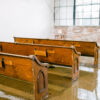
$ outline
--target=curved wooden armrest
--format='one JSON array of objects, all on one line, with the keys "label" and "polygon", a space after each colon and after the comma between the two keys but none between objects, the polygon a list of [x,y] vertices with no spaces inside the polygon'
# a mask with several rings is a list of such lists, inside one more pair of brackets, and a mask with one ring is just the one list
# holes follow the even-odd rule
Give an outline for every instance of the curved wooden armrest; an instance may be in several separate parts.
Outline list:
[{"label": "curved wooden armrest", "polygon": [[100,49],[100,46],[98,46],[98,49]]},{"label": "curved wooden armrest", "polygon": [[72,45],[71,47],[76,53],[77,54],[80,56],[81,56],[81,53],[79,52],[77,52],[76,47]]},{"label": "curved wooden armrest", "polygon": [[49,68],[49,64],[45,63],[41,63],[35,55],[31,55],[29,56],[32,60],[37,61],[35,62],[41,66],[48,68]]}]

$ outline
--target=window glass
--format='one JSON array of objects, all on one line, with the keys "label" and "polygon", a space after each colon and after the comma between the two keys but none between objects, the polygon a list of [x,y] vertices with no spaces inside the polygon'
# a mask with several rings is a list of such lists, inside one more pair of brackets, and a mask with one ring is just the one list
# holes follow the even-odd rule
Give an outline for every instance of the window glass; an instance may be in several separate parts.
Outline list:
[{"label": "window glass", "polygon": [[91,12],[84,12],[83,14],[83,18],[91,18]]},{"label": "window glass", "polygon": [[92,18],[99,18],[99,12],[92,12]]},{"label": "window glass", "polygon": [[60,20],[60,25],[62,26],[66,26],[67,24],[67,20]]},{"label": "window glass", "polygon": [[99,7],[100,5],[92,5],[92,11],[99,11]]},{"label": "window glass", "polygon": [[90,26],[91,25],[91,21],[90,20],[92,19],[83,19],[82,21],[82,25],[86,26]]},{"label": "window glass", "polygon": [[67,10],[66,7],[61,7],[60,10],[60,19],[66,19],[67,17],[67,12],[66,14]]},{"label": "window glass", "polygon": [[76,25],[78,26],[82,26],[82,19],[76,19]]},{"label": "window glass", "polygon": [[88,6],[83,6],[83,12],[90,12],[91,10],[91,5],[86,5]]},{"label": "window glass", "polygon": [[76,12],[82,12],[83,10],[83,6],[77,6],[76,8]]},{"label": "window glass", "polygon": [[92,19],[92,26],[96,26],[99,25],[99,19]]},{"label": "window glass", "polygon": [[96,4],[100,3],[100,0],[92,0],[93,5],[94,3],[98,3]]},{"label": "window glass", "polygon": [[67,4],[67,0],[60,0],[60,6],[66,6]]},{"label": "window glass", "polygon": [[67,24],[68,26],[72,26],[73,24],[73,20],[69,19],[68,21],[67,19]]},{"label": "window glass", "polygon": [[85,4],[91,4],[91,0],[83,0],[83,4],[87,5]]},{"label": "window glass", "polygon": [[60,25],[60,20],[55,20],[55,25],[58,26]]},{"label": "window glass", "polygon": [[55,0],[55,7],[59,7],[60,3],[59,0]]},{"label": "window glass", "polygon": [[73,7],[67,7],[67,19],[73,19],[73,13],[72,13],[73,11]]},{"label": "window glass", "polygon": [[77,13],[76,18],[83,18],[83,13]]},{"label": "window glass", "polygon": [[76,5],[80,5],[83,4],[83,0],[76,0]]},{"label": "window glass", "polygon": [[66,0],[67,2],[67,6],[73,6],[74,4],[74,0]]}]

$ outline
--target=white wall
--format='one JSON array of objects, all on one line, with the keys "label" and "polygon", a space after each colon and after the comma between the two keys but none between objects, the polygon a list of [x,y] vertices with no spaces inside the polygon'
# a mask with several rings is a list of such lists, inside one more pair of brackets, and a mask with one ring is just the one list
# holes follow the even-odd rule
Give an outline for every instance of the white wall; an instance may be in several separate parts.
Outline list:
[{"label": "white wall", "polygon": [[29,37],[44,38],[49,38],[51,34],[53,31],[53,0],[0,0],[0,41],[13,41],[13,36]]}]

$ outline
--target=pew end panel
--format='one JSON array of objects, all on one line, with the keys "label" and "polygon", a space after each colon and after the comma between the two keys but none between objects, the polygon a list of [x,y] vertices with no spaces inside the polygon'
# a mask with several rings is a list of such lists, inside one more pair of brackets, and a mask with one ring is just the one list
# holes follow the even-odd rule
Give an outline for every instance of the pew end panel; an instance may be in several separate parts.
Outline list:
[{"label": "pew end panel", "polygon": [[82,55],[83,56],[87,56],[94,57],[94,67],[98,67],[98,58],[99,46],[98,47],[97,42],[93,42],[81,41],[74,41],[73,44],[80,44],[80,47],[76,47],[77,51],[80,51]]},{"label": "pew end panel", "polygon": [[[35,95],[35,97],[32,97],[36,100],[41,100],[47,97],[48,95],[48,79],[47,68],[45,67],[49,66],[45,64],[45,65],[39,62],[37,58],[33,56],[32,57],[28,56],[14,55],[15,54],[1,53],[0,51],[0,74],[7,76],[16,78],[22,80],[27,81],[33,83],[33,87]],[[44,87],[42,86],[46,86],[45,87],[45,89],[41,91],[41,89],[43,89]],[[42,74],[40,73],[39,75],[39,72],[42,72]]]},{"label": "pew end panel", "polygon": [[97,67],[98,67],[98,63],[99,51],[99,47],[96,43],[96,45],[94,49],[94,66]]},{"label": "pew end panel", "polygon": [[39,61],[36,56],[31,55],[30,58],[34,61],[36,62],[32,62],[32,67],[33,65],[35,76],[37,77],[34,77],[36,81],[35,82],[34,88],[35,90],[35,97],[36,99],[34,100],[42,100],[48,97],[48,69],[46,69],[50,66],[48,64],[44,64]]},{"label": "pew end panel", "polygon": [[80,47],[76,47],[77,51],[80,51],[83,57],[84,56],[94,57],[94,67],[98,67],[98,57],[99,47],[96,42],[83,42],[85,41],[77,42],[75,40],[74,44],[77,43],[75,44],[80,44]]},{"label": "pew end panel", "polygon": [[72,61],[73,59],[72,63],[73,61],[72,68],[72,79],[73,81],[78,79],[79,77],[79,57],[81,54],[80,53],[75,50],[77,49],[73,49],[74,53],[73,51],[73,56],[71,57],[73,57]]}]

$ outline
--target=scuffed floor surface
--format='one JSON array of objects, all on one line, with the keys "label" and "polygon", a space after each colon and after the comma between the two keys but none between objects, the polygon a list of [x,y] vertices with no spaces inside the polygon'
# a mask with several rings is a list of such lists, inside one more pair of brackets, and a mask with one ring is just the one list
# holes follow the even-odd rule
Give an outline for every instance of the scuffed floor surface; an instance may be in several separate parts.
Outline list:
[{"label": "scuffed floor surface", "polygon": [[[49,97],[45,100],[100,100],[100,59],[99,62],[99,66],[98,68],[94,68],[93,64],[94,60],[94,58],[88,57],[80,57],[80,74],[79,79],[73,82],[72,83],[71,76],[71,68],[59,68],[61,67],[54,68],[50,68],[48,74],[48,79],[49,85],[48,83],[49,91]],[[0,100],[33,100],[34,96],[33,85],[30,83],[29,83],[19,80],[7,77],[0,75]],[[100,52],[99,54],[99,60],[100,58]]]}]

